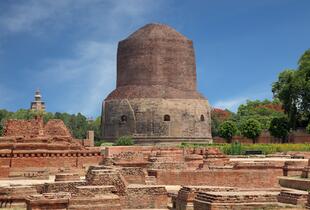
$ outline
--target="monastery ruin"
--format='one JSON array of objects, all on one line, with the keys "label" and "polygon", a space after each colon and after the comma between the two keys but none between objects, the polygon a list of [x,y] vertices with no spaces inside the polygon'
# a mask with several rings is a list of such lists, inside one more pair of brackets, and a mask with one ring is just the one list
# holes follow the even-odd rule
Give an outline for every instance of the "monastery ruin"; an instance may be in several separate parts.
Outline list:
[{"label": "monastery ruin", "polygon": [[[187,210],[220,210],[231,209],[235,210],[282,209],[310,209],[310,181],[309,177],[310,167],[310,152],[298,152],[278,153],[271,155],[251,155],[227,156],[215,147],[184,148],[171,144],[186,141],[191,142],[211,142],[210,119],[210,107],[207,100],[196,91],[196,75],[194,53],[192,42],[168,26],[160,24],[148,24],[119,43],[117,62],[117,88],[103,101],[102,125],[104,138],[114,141],[117,137],[131,134],[139,145],[131,146],[108,146],[94,147],[91,139],[74,139],[62,120],[51,120],[44,122],[40,114],[33,120],[9,120],[5,122],[4,136],[0,137],[0,209],[23,210]],[[44,110],[41,99],[41,94],[37,91],[35,103],[32,107],[37,110]]]}]

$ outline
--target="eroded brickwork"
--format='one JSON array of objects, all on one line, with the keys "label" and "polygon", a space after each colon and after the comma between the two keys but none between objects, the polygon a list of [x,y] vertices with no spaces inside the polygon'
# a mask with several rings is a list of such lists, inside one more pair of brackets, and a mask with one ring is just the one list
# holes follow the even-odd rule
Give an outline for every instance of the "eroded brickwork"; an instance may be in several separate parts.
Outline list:
[{"label": "eroded brickwork", "polygon": [[37,119],[27,120],[17,120],[11,119],[6,121],[4,127],[4,131],[3,135],[6,136],[30,136],[30,137],[42,135],[43,133],[43,119],[41,118],[35,118]]},{"label": "eroded brickwork", "polygon": [[56,119],[49,120],[45,125],[42,117],[37,117],[37,118],[29,120],[18,120],[10,119],[5,122],[4,129],[4,136],[6,137],[15,136],[28,137],[49,136],[58,136],[71,137],[71,133],[65,125],[62,120]]},{"label": "eroded brickwork", "polygon": [[159,143],[173,143],[182,141],[205,142],[211,140],[210,111],[210,107],[207,100],[196,90],[196,72],[194,51],[192,42],[182,35],[166,25],[158,24],[148,24],[137,31],[123,41],[119,42],[117,61],[117,87],[105,100],[103,104],[102,121],[104,139],[110,140],[114,140],[121,136],[128,135],[132,135],[138,144]]},{"label": "eroded brickwork", "polygon": [[83,172],[89,165],[98,164],[102,161],[102,156],[100,152],[100,148],[90,147],[84,147],[81,142],[81,141],[73,138],[69,130],[61,120],[51,120],[44,124],[42,116],[35,119],[29,120],[6,120],[4,136],[0,138],[0,164],[1,168],[0,177],[14,177],[41,178],[41,176],[38,169],[47,169],[48,173],[56,173],[62,168],[81,169]]}]

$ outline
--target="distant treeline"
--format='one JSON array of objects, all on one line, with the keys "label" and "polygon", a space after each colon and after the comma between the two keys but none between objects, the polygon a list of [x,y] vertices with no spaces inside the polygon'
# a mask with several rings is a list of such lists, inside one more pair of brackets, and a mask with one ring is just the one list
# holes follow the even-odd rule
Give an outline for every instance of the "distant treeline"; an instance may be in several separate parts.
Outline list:
[{"label": "distant treeline", "polygon": [[78,139],[82,139],[86,138],[86,134],[88,130],[94,130],[95,132],[95,140],[99,140],[100,138],[100,117],[95,118],[97,119],[91,120],[89,119],[80,113],[74,114],[63,113],[57,112],[56,113],[46,112],[39,113],[35,111],[23,109],[21,109],[15,112],[11,112],[4,109],[0,109],[0,136],[2,136],[4,127],[5,120],[10,119],[33,119],[36,115],[41,114],[43,115],[43,118],[45,122],[46,122],[51,119],[61,119],[69,129],[70,129],[73,136]]},{"label": "distant treeline", "polygon": [[248,102],[239,106],[237,113],[233,113],[227,110],[214,109],[212,113],[212,132],[213,136],[220,136],[224,138],[229,142],[234,135],[242,135],[255,141],[262,131],[269,131],[273,137],[280,138],[286,143],[289,132],[299,129],[304,129],[310,134],[310,48],[299,59],[297,69],[286,69],[280,73],[277,80],[272,85],[273,101],[266,100],[262,101],[257,100]]}]

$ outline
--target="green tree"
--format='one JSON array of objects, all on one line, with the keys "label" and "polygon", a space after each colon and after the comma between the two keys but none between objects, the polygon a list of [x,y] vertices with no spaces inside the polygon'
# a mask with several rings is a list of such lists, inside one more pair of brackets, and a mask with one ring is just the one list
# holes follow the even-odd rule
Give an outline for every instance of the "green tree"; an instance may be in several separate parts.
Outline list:
[{"label": "green tree", "polygon": [[221,123],[219,127],[219,135],[224,138],[230,143],[232,138],[233,138],[234,134],[235,136],[238,130],[235,122],[231,121],[226,121],[222,123]]},{"label": "green tree", "polygon": [[213,114],[211,114],[211,132],[213,137],[215,136],[219,136],[219,130],[220,120]]},{"label": "green tree", "polygon": [[234,115],[235,114],[230,111],[226,109],[224,110],[216,108],[213,108],[211,112],[211,128],[212,136],[219,136],[219,127],[221,123],[229,119],[233,118]]},{"label": "green tree", "polygon": [[87,118],[83,115],[80,113],[76,114],[78,115],[71,115],[69,122],[69,127],[71,130],[74,137],[78,139],[84,139],[86,138],[86,134],[88,129],[88,125]]},{"label": "green tree", "polygon": [[63,113],[57,112],[54,114],[54,118],[57,119],[61,119],[67,127],[69,127],[69,123],[71,118],[71,115],[67,113]]},{"label": "green tree", "polygon": [[50,119],[54,119],[55,117],[53,113],[49,112],[44,112],[43,115],[44,122],[47,123]]},{"label": "green tree", "polygon": [[131,136],[122,136],[118,138],[115,144],[115,146],[129,146],[134,144],[133,140]]},{"label": "green tree", "polygon": [[239,123],[247,119],[255,119],[260,122],[263,130],[267,130],[269,129],[272,118],[285,116],[284,112],[283,111],[281,103],[279,100],[275,100],[271,101],[266,99],[262,101],[258,100],[253,100],[255,101],[248,100],[245,104],[241,104],[238,109],[236,117],[236,121]]},{"label": "green tree", "polygon": [[273,83],[272,90],[274,97],[279,99],[281,101],[286,114],[288,115],[289,124],[290,128],[295,129],[298,127],[306,127],[310,120],[310,49],[303,54],[298,63],[299,66],[297,70],[286,70],[280,73],[277,81]]},{"label": "green tree", "polygon": [[86,117],[80,113],[76,114],[72,114],[56,112],[54,115],[55,120],[56,119],[59,119],[63,121],[65,125],[69,128],[73,136],[74,137],[78,139],[85,139],[86,137],[86,133],[88,129],[89,125]]},{"label": "green tree", "polygon": [[300,89],[301,91],[299,95],[300,95],[300,104],[301,126],[307,126],[310,120],[310,49],[303,54],[298,63],[299,65],[297,72],[297,76],[299,79],[301,88]]},{"label": "green tree", "polygon": [[6,119],[10,118],[10,117],[13,113],[8,111],[4,109],[1,109],[0,112],[0,136],[1,136],[3,135],[4,123]]},{"label": "green tree", "polygon": [[307,133],[310,134],[310,122],[306,128]]},{"label": "green tree", "polygon": [[95,141],[97,141],[101,140],[101,132],[100,128],[101,122],[101,118],[100,116],[98,117],[93,121],[90,121],[89,123],[88,130],[93,130],[95,134]]},{"label": "green tree", "polygon": [[241,122],[240,126],[240,130],[241,134],[245,137],[253,140],[253,143],[256,143],[256,139],[258,138],[262,131],[262,128],[260,122],[255,119],[248,119]]},{"label": "green tree", "polygon": [[21,109],[12,114],[9,118],[12,119],[27,119],[25,120],[33,119],[37,114],[37,112],[32,110],[25,109]]},{"label": "green tree", "polygon": [[297,123],[298,117],[299,119],[298,112],[298,108],[300,104],[300,94],[299,96],[300,88],[300,82],[298,78],[297,76],[296,78],[296,71],[292,70],[285,70],[279,74],[278,81],[272,84],[272,91],[275,98],[277,98],[281,101],[286,114],[288,115],[289,125],[291,128],[296,129]]},{"label": "green tree", "polygon": [[288,119],[286,117],[282,117],[280,118],[273,118],[270,125],[269,131],[271,135],[277,138],[278,138],[282,139],[282,143],[286,142],[287,137],[289,130],[289,126]]}]

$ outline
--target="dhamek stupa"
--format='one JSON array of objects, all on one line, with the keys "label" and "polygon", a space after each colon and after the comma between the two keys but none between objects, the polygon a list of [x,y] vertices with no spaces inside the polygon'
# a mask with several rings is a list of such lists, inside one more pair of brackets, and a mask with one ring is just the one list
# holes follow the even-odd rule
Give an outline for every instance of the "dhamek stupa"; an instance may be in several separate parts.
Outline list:
[{"label": "dhamek stupa", "polygon": [[102,113],[102,131],[103,139],[112,141],[121,136],[131,136],[135,139],[135,143],[151,144],[156,143],[203,142],[211,142],[211,118],[210,107],[207,99],[202,96],[197,90],[195,55],[193,46],[193,42],[169,26],[161,24],[147,24],[132,34],[127,38],[119,42],[117,54],[117,85],[115,90],[111,92],[103,102]]}]

